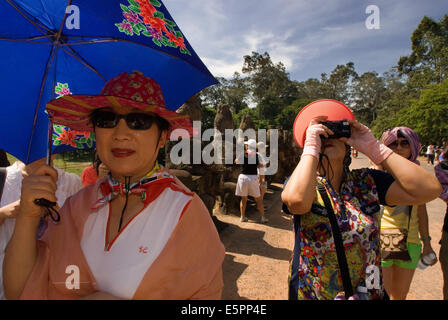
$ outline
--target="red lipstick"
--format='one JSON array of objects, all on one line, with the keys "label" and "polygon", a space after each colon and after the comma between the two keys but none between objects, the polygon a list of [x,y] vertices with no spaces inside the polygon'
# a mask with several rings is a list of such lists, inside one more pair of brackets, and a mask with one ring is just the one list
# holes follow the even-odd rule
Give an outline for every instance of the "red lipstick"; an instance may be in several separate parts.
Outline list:
[{"label": "red lipstick", "polygon": [[134,150],[130,149],[116,148],[112,148],[111,151],[114,157],[121,158],[128,157],[134,154],[135,152]]}]

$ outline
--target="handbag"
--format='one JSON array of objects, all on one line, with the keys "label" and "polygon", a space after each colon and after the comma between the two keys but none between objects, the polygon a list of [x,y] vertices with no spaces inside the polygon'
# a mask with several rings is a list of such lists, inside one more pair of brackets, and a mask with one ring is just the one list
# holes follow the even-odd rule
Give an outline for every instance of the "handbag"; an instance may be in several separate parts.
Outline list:
[{"label": "handbag", "polygon": [[410,261],[412,260],[409,254],[407,246],[407,241],[410,224],[411,214],[412,210],[412,206],[409,206],[409,216],[408,225],[407,229],[402,228],[388,229],[382,229],[380,233],[381,251],[381,256],[382,260],[391,260]]}]

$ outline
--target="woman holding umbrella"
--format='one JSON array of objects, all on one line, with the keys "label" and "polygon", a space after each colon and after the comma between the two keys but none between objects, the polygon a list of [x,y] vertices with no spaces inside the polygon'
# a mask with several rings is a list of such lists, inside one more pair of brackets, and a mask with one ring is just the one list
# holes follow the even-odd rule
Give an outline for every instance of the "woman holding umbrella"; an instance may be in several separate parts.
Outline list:
[{"label": "woman holding umbrella", "polygon": [[[384,289],[381,279],[381,257],[379,233],[379,220],[380,204],[397,205],[419,204],[435,199],[442,189],[435,178],[420,167],[395,153],[390,149],[377,141],[369,129],[355,120],[351,111],[342,103],[332,100],[319,100],[305,107],[298,115],[294,127],[294,137],[303,150],[300,161],[287,183],[282,194],[282,199],[287,210],[294,215],[294,223],[296,238],[292,263],[290,283],[290,299],[385,299]],[[370,158],[374,163],[382,165],[388,173],[371,169],[350,170],[350,145]],[[351,130],[351,134],[347,135],[347,124]]]},{"label": "woman holding umbrella", "polygon": [[168,133],[175,128],[183,128],[191,132],[191,123],[187,118],[166,109],[160,87],[154,80],[135,72],[131,74],[124,73],[109,81],[98,96],[66,96],[48,103],[47,109],[54,123],[66,125],[76,130],[95,130],[98,155],[111,172],[107,178],[85,188],[69,199],[60,210],[61,220],[58,224],[50,224],[43,236],[36,240],[38,224],[44,209],[34,204],[34,199],[45,198],[54,202],[56,171],[45,165],[23,181],[21,208],[13,235],[6,252],[4,272],[5,294],[9,299],[96,299],[220,299],[222,287],[222,264],[225,252],[207,209],[198,196],[187,189],[156,162],[159,150],[164,146]]}]

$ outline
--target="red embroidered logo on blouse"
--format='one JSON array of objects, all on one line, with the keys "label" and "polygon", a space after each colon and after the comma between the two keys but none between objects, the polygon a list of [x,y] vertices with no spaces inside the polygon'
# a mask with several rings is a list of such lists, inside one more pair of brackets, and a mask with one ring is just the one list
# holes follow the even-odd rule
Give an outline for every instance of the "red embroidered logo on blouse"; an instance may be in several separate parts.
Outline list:
[{"label": "red embroidered logo on blouse", "polygon": [[147,254],[148,252],[148,248],[146,247],[140,246],[139,249],[139,253]]}]

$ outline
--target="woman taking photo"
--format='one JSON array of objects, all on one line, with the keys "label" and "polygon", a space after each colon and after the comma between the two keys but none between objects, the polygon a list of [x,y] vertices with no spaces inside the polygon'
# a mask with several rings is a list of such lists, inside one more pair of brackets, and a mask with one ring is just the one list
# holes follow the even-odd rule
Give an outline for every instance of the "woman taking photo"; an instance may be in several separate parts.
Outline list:
[{"label": "woman taking photo", "polygon": [[[415,270],[421,257],[435,253],[431,245],[431,238],[429,234],[428,217],[426,204],[415,206],[408,205],[391,207],[385,205],[381,221],[382,257],[383,280],[385,288],[389,295],[391,300],[405,300],[409,290]],[[421,147],[419,141],[418,135],[412,130],[406,127],[397,127],[383,133],[380,141],[387,146],[397,154],[414,163],[421,165],[417,159]],[[379,165],[375,168],[383,171],[383,166]],[[435,259],[432,264],[436,263],[438,259]]]},{"label": "woman taking photo", "polygon": [[180,182],[157,164],[158,151],[164,146],[168,133],[175,128],[185,128],[191,132],[191,123],[186,117],[166,109],[160,86],[153,80],[135,71],[131,74],[124,73],[109,81],[98,96],[75,95],[62,97],[47,104],[47,109],[54,123],[63,124],[77,130],[95,130],[97,154],[110,171],[108,177],[86,187],[66,201],[60,212],[60,223],[51,223],[43,236],[36,240],[39,222],[44,209],[34,203],[35,199],[44,198],[54,202],[57,174],[53,168],[44,166],[23,180],[21,206],[13,236],[7,248],[4,267],[4,281],[6,297],[12,299],[219,299],[222,291],[222,263],[225,252],[209,213],[199,197],[185,188]]},{"label": "woman taking photo", "polygon": [[[436,198],[442,189],[434,177],[412,162],[394,153],[387,147],[377,141],[369,129],[355,120],[350,110],[342,103],[332,100],[321,100],[310,104],[298,114],[294,127],[294,135],[297,142],[303,149],[301,159],[282,192],[282,199],[288,211],[293,214],[296,239],[291,267],[290,288],[290,299],[385,299],[385,294],[381,278],[381,258],[379,232],[379,220],[380,204],[395,205],[421,204]],[[367,156],[376,164],[381,164],[389,173],[371,169],[350,170],[350,145]],[[350,137],[334,138],[339,132],[334,132],[320,122],[348,120],[351,131]]]}]

